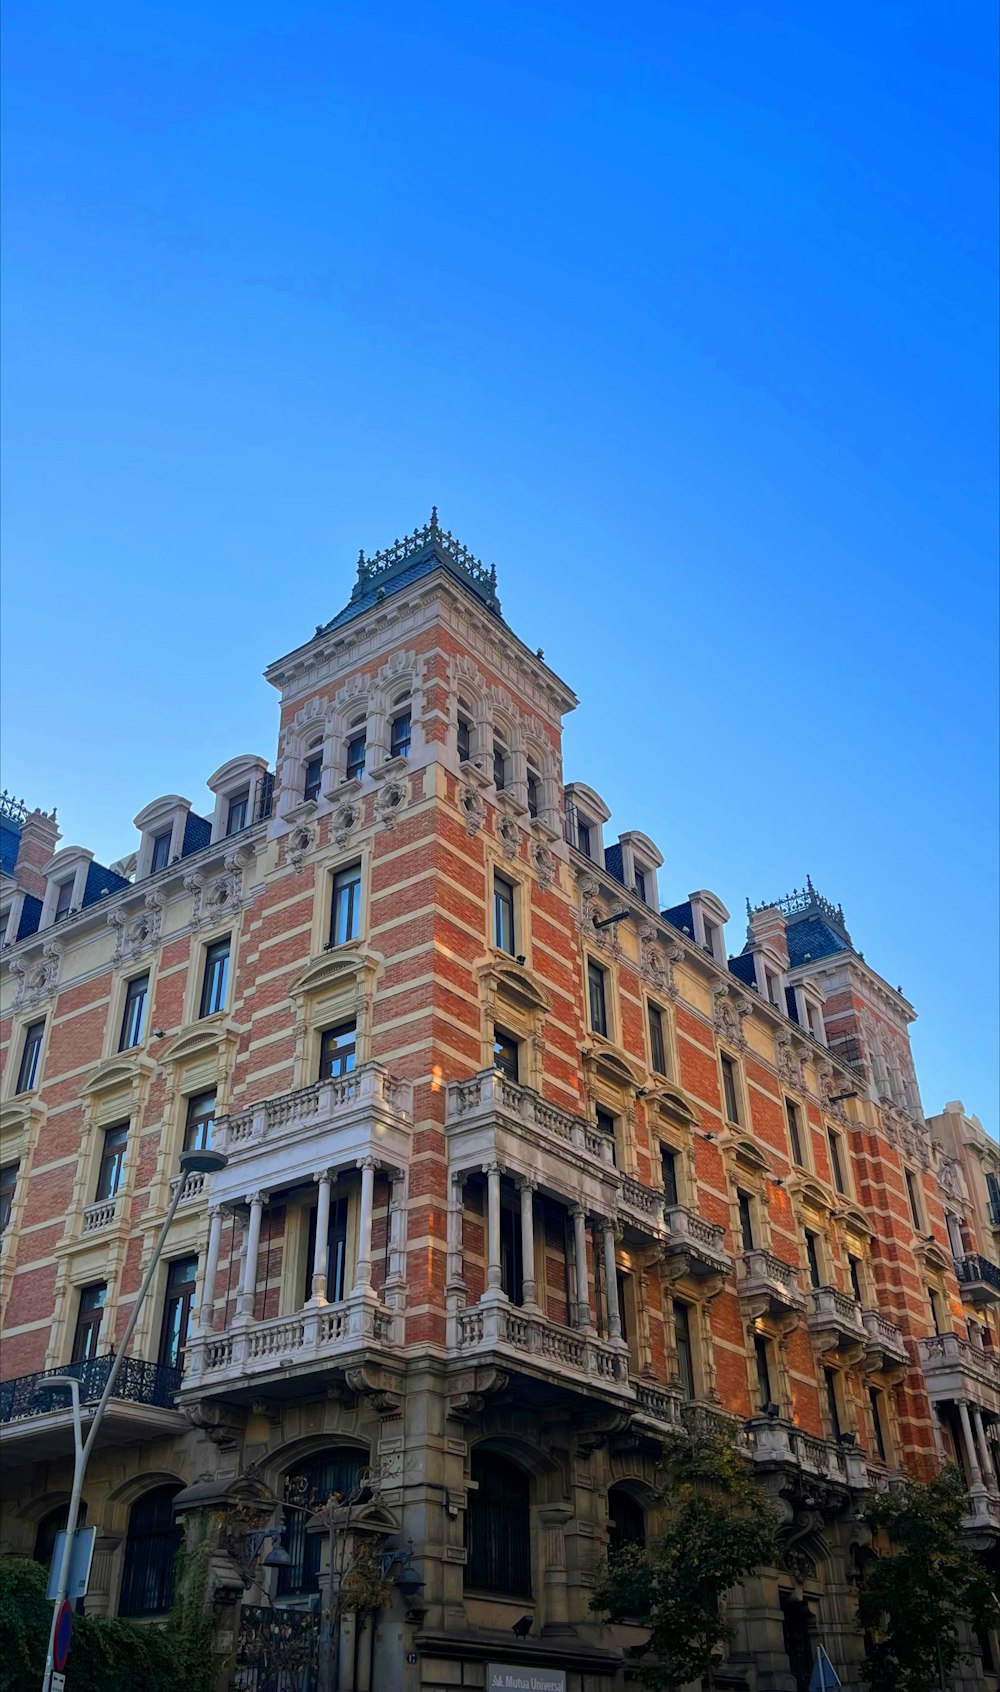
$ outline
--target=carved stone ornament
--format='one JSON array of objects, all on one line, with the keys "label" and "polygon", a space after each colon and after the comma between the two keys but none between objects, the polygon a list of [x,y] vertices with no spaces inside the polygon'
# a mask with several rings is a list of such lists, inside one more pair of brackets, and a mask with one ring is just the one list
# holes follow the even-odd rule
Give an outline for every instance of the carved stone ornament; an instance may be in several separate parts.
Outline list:
[{"label": "carved stone ornament", "polygon": [[146,894],[143,909],[137,914],[120,908],[108,913],[108,924],[116,933],[115,961],[134,960],[155,945],[160,933],[164,896],[161,890],[153,889]]},{"label": "carved stone ornament", "polygon": [[796,1043],[788,1032],[782,1031],[777,1038],[777,1068],[780,1076],[791,1085],[799,1089],[804,1088],[805,1076],[805,1066],[809,1053]]},{"label": "carved stone ornament", "polygon": [[393,828],[398,815],[406,804],[407,796],[406,782],[397,777],[390,777],[383,785],[376,799],[376,816],[387,830]]},{"label": "carved stone ornament", "polygon": [[490,1399],[497,1398],[506,1390],[509,1380],[508,1374],[496,1368],[486,1367],[475,1370],[470,1378],[463,1377],[460,1389],[449,1393],[447,1401],[447,1416],[460,1421],[474,1418],[482,1414]]},{"label": "carved stone ornament", "polygon": [[521,831],[514,819],[507,815],[502,815],[497,825],[497,834],[502,846],[505,858],[512,860],[518,856],[521,839]]},{"label": "carved stone ornament", "polygon": [[579,906],[575,914],[575,919],[588,944],[594,945],[616,957],[621,953],[617,922],[600,930],[593,925],[612,913],[600,899],[601,889],[595,878],[585,874],[579,881]]},{"label": "carved stone ornament", "polygon": [[288,861],[294,868],[300,868],[308,855],[313,849],[316,839],[316,829],[313,823],[301,823],[293,830],[288,839],[287,852]]},{"label": "carved stone ornament", "polygon": [[955,1160],[947,1156],[941,1156],[938,1168],[938,1179],[941,1189],[946,1196],[956,1201],[962,1198],[959,1166]]},{"label": "carved stone ornament", "polygon": [[530,859],[538,880],[539,886],[542,891],[547,891],[551,886],[554,880],[556,872],[556,861],[554,855],[547,846],[539,842],[533,842],[530,849]]},{"label": "carved stone ornament", "polygon": [[345,1379],[350,1389],[366,1402],[380,1417],[391,1418],[400,1416],[402,1408],[402,1395],[395,1380],[374,1365],[365,1364],[345,1370]]},{"label": "carved stone ornament", "polygon": [[728,985],[720,983],[713,988],[713,1024],[717,1032],[726,1040],[740,1049],[744,1049],[747,1043],[743,1028],[743,1019],[752,1014],[752,1006],[746,1001],[733,994]]},{"label": "carved stone ornament", "polygon": [[477,788],[470,784],[460,788],[459,799],[460,807],[465,817],[467,834],[470,838],[475,836],[485,821],[486,807]]},{"label": "carved stone ornament", "polygon": [[331,818],[331,836],[338,847],[342,849],[347,845],[351,835],[360,825],[362,818],[361,806],[354,802],[348,801],[339,806]]},{"label": "carved stone ornament", "polygon": [[52,939],[44,946],[41,958],[31,961],[18,958],[11,960],[11,971],[18,982],[15,1001],[15,1009],[32,1005],[48,996],[57,984],[62,950],[61,943]]},{"label": "carved stone ornament", "polygon": [[183,1414],[192,1427],[203,1434],[214,1444],[222,1449],[235,1448],[246,1423],[246,1412],[233,1404],[214,1404],[208,1400],[184,1407]]}]

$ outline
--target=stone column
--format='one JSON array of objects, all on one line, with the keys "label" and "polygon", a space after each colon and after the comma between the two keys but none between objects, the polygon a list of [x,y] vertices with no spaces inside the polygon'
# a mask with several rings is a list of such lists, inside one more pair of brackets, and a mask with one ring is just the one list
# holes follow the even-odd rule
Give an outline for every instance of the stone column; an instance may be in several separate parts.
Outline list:
[{"label": "stone column", "polygon": [[249,1208],[249,1220],[244,1245],[244,1258],[237,1312],[240,1319],[247,1320],[252,1318],[254,1310],[260,1235],[263,1205],[267,1202],[269,1195],[263,1192],[257,1192],[246,1195]]},{"label": "stone column", "polygon": [[586,1214],[581,1204],[571,1206],[574,1230],[577,1308],[577,1327],[592,1334],[595,1330],[590,1308],[588,1267],[587,1262],[587,1233]]},{"label": "stone column", "polygon": [[706,1398],[715,1403],[720,1403],[720,1396],[718,1391],[715,1361],[715,1342],[712,1325],[711,1312],[711,1296],[703,1299],[697,1307],[697,1319],[700,1343],[700,1362],[703,1391]]},{"label": "stone column", "polygon": [[959,1400],[957,1405],[962,1433],[963,1443],[970,1479],[970,1484],[972,1488],[983,1487],[983,1477],[980,1470],[973,1437],[968,1406],[964,1400]]},{"label": "stone column", "polygon": [[576,1629],[569,1623],[568,1600],[568,1586],[565,1543],[565,1526],[574,1513],[570,1504],[542,1506],[539,1512],[544,1531],[544,1568],[545,1620],[541,1634],[546,1637],[575,1635]]},{"label": "stone column", "polygon": [[466,1286],[464,1272],[464,1185],[467,1178],[467,1171],[450,1172],[448,1189],[447,1242],[448,1255],[446,1291],[462,1306],[465,1302]]},{"label": "stone column", "polygon": [[330,1171],[324,1170],[314,1176],[318,1190],[316,1216],[316,1226],[310,1304],[317,1306],[326,1305],[328,1296],[327,1273],[332,1181]]},{"label": "stone column", "polygon": [[519,1181],[522,1254],[522,1306],[531,1310],[537,1308],[534,1244],[534,1218],[533,1199],[536,1183],[530,1178],[524,1177]]},{"label": "stone column", "polygon": [[375,1167],[377,1162],[372,1156],[358,1161],[358,1166],[361,1170],[361,1192],[358,1231],[358,1251],[354,1290],[361,1291],[370,1288],[372,1279],[371,1249]]},{"label": "stone column", "polygon": [[972,1403],[971,1415],[984,1483],[987,1487],[996,1490],[997,1480],[982,1420],[981,1410],[978,1404]]},{"label": "stone column", "polygon": [[487,1179],[488,1229],[487,1294],[503,1297],[500,1236],[500,1211],[502,1167],[498,1162],[483,1166]]},{"label": "stone column", "polygon": [[602,1224],[609,1336],[612,1341],[621,1342],[623,1334],[617,1279],[616,1244],[616,1230],[613,1222],[605,1219]]},{"label": "stone column", "polygon": [[211,1330],[214,1311],[214,1292],[221,1244],[222,1222],[222,1207],[214,1204],[209,1210],[210,1223],[206,1257],[197,1324],[199,1331],[207,1332]]},{"label": "stone column", "polygon": [[385,1286],[385,1300],[392,1307],[401,1309],[405,1301],[405,1197],[406,1189],[405,1174],[393,1173],[390,1178],[389,1212],[388,1217],[388,1269]]}]

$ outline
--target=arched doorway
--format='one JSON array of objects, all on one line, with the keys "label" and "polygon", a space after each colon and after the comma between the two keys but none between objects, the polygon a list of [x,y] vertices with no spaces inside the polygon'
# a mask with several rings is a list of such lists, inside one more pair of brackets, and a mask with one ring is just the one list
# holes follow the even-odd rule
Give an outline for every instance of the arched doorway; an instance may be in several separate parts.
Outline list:
[{"label": "arched doorway", "polygon": [[173,1599],[174,1561],[183,1533],[174,1516],[173,1500],[181,1489],[180,1483],[170,1482],[151,1489],[139,1497],[131,1507],[125,1546],[122,1581],[118,1610],[119,1615],[129,1617],[162,1615],[169,1610]]}]

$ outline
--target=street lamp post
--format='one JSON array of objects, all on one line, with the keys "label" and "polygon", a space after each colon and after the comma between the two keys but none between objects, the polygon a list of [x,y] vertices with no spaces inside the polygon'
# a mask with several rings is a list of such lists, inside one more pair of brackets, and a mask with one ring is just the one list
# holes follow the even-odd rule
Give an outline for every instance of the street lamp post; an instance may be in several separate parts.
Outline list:
[{"label": "street lamp post", "polygon": [[41,1390],[69,1387],[72,1401],[74,1437],[74,1473],[42,1685],[42,1692],[51,1692],[55,1638],[59,1613],[66,1597],[71,1557],[77,1524],[84,1477],[99,1427],[111,1397],[141,1310],[163,1250],[188,1175],[195,1173],[213,1174],[224,1168],[228,1160],[222,1153],[206,1150],[182,1152],[180,1159],[180,1176],[177,1181],[152,1254],[128,1320],[118,1351],[114,1354],[103,1392],[94,1412],[85,1443],[83,1442],[79,1384],[74,1377],[57,1375],[47,1378]]}]

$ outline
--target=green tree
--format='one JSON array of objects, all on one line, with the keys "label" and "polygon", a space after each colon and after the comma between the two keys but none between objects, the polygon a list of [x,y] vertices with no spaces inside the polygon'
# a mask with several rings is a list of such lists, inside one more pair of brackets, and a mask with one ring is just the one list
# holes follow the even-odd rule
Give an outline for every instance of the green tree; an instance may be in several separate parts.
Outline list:
[{"label": "green tree", "polygon": [[[75,1692],[185,1692],[190,1688],[163,1631],[119,1619],[74,1617],[68,1677]],[[0,1561],[0,1692],[37,1692],[42,1678],[53,1607],[46,1597],[47,1571],[30,1559],[6,1558]]]},{"label": "green tree", "polygon": [[639,1671],[645,1684],[659,1692],[668,1692],[712,1673],[713,1658],[730,1636],[721,1605],[725,1592],[756,1568],[774,1560],[776,1519],[743,1453],[725,1436],[678,1436],[667,1446],[661,1466],[660,1531],[643,1546],[627,1546],[611,1557],[599,1574],[590,1606],[614,1622],[626,1619],[651,1631],[640,1657]]},{"label": "green tree", "polygon": [[858,1620],[866,1638],[865,1677],[871,1692],[929,1692],[946,1682],[959,1657],[959,1622],[981,1629],[1000,1626],[1000,1607],[991,1577],[964,1542],[960,1524],[969,1507],[964,1483],[955,1468],[948,1466],[930,1484],[908,1481],[886,1493],[875,1495],[863,1513],[872,1530],[885,1534],[889,1550],[871,1558],[864,1569],[858,1600]]}]

